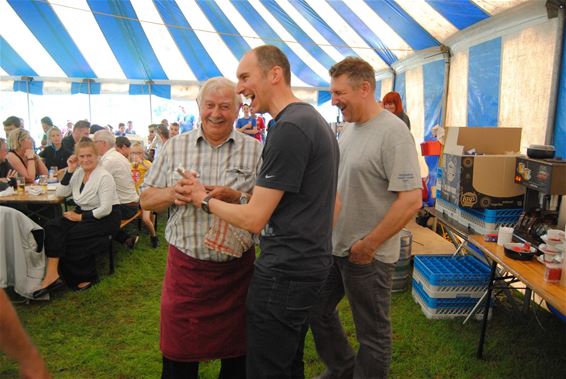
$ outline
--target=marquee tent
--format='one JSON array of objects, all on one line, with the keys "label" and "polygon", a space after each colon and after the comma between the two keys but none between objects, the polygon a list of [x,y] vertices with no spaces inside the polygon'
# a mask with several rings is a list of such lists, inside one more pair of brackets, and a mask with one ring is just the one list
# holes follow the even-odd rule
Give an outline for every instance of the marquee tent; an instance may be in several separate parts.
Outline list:
[{"label": "marquee tent", "polygon": [[[564,0],[249,0],[0,0],[0,96],[5,99],[15,92],[24,92],[29,95],[84,94],[95,96],[120,93],[180,100],[194,100],[201,82],[218,74],[234,80],[237,62],[248,49],[267,43],[279,46],[289,57],[292,69],[292,84],[303,99],[319,105],[330,101],[328,67],[348,55],[360,56],[372,64],[376,71],[376,98],[394,89],[401,94],[417,141],[430,140],[433,125],[481,127],[523,127],[523,148],[533,143],[555,142],[560,156],[566,157],[566,83],[563,54]],[[0,105],[0,118],[12,113]]]}]

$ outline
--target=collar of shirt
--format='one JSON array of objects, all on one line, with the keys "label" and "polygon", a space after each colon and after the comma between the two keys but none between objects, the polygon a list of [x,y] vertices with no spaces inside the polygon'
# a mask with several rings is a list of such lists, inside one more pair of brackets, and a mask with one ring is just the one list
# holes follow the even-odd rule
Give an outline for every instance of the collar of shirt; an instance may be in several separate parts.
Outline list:
[{"label": "collar of shirt", "polygon": [[[198,129],[197,130],[197,136],[195,140],[194,139],[195,146],[198,145],[199,141],[205,141],[206,143],[210,145],[205,137],[203,132],[202,127]],[[218,148],[222,146],[228,142],[231,141],[233,142],[235,140],[235,136],[236,130],[233,129],[232,131],[226,140],[221,144],[215,147]]]}]

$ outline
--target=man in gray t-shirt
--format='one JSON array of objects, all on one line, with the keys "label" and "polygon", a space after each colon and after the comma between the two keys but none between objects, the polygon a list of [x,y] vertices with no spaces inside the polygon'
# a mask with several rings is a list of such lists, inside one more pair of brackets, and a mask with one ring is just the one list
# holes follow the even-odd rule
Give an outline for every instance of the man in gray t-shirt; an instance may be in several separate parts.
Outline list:
[{"label": "man in gray t-shirt", "polygon": [[[421,206],[421,180],[415,144],[410,132],[399,118],[383,109],[374,99],[375,81],[373,68],[362,59],[349,57],[330,68],[332,102],[341,109],[345,121],[349,122],[339,140],[340,156],[337,196],[334,218],[333,243],[334,262],[319,299],[312,312],[311,326],[318,354],[328,368],[321,378],[342,378],[361,377],[384,378],[388,375],[391,357],[391,325],[389,315],[392,269],[399,256],[399,232],[415,214]],[[348,342],[335,308],[345,294],[349,299],[360,347],[356,355]]]}]

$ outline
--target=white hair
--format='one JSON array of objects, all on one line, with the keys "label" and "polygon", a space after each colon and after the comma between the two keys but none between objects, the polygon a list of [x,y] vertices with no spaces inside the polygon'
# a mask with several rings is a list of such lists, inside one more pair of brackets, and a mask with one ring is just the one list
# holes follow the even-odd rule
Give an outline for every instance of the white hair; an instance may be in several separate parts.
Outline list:
[{"label": "white hair", "polygon": [[205,95],[210,92],[217,91],[224,89],[228,89],[234,92],[234,104],[236,109],[239,109],[242,103],[242,99],[240,95],[236,93],[236,84],[230,80],[226,78],[222,77],[214,77],[209,79],[205,82],[201,88],[197,97],[197,104],[199,105],[199,109],[202,104],[202,101]]},{"label": "white hair", "polygon": [[93,136],[93,140],[98,141],[102,141],[106,142],[110,146],[114,146],[115,144],[115,137],[110,131],[106,130],[100,130],[96,132],[95,132]]}]

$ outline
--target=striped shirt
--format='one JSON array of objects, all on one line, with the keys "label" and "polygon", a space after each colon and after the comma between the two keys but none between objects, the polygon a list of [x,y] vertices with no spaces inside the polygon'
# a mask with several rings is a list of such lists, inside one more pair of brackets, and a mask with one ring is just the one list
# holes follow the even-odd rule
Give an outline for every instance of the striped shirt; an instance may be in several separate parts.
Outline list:
[{"label": "striped shirt", "polygon": [[[180,166],[188,170],[196,170],[200,175],[199,181],[205,185],[217,185],[230,187],[241,192],[250,193],[255,185],[256,175],[260,170],[262,145],[256,140],[248,137],[234,130],[223,144],[213,147],[207,142],[200,128],[190,132],[181,134],[170,140],[163,148],[145,178],[142,191],[148,187],[156,187],[161,188],[174,186],[181,176],[175,171]],[[172,205],[165,232],[165,239],[184,253],[196,259],[219,262],[225,262],[235,258],[216,252],[205,247],[203,243],[205,235],[212,224],[214,215],[210,215],[192,205],[182,206]]]}]

